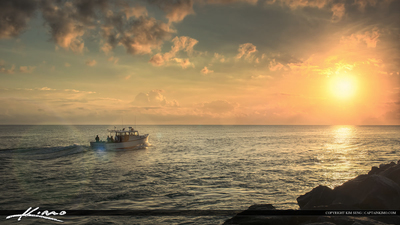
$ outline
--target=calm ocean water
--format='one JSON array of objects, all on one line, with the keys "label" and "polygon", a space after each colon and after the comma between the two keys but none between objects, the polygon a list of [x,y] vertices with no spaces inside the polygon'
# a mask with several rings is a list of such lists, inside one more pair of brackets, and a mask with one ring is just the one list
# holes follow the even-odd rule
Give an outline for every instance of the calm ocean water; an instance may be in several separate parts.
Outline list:
[{"label": "calm ocean water", "polygon": [[[114,126],[0,126],[0,210],[25,210],[30,207],[39,207],[43,210],[63,209],[67,210],[155,210],[159,209],[224,210],[243,210],[254,204],[272,204],[279,209],[298,209],[296,198],[321,184],[332,188],[360,174],[367,173],[371,167],[400,159],[400,126],[136,126],[141,134],[149,133],[151,146],[146,149],[125,151],[103,151],[90,149],[89,144],[97,133],[104,140],[107,134],[106,129]],[[230,216],[202,217],[156,217],[56,216],[66,224],[220,224]],[[17,224],[29,224],[58,223],[42,219],[24,218]],[[0,223],[16,224],[17,218],[6,220],[0,217]]]}]

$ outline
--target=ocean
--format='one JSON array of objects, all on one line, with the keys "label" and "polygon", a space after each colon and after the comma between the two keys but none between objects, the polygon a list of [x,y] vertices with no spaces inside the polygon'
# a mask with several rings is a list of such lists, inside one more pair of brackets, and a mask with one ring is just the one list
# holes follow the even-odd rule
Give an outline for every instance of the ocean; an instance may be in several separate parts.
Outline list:
[{"label": "ocean", "polygon": [[[202,125],[182,126],[135,126],[141,134],[150,133],[148,149],[109,151],[91,149],[89,143],[98,135],[104,141],[108,135],[107,130],[115,126],[55,126],[0,126],[0,210],[21,210],[21,213],[30,207],[40,207],[40,210],[65,210],[66,215],[52,216],[65,222],[62,224],[222,224],[229,216],[68,216],[68,210],[244,210],[254,204],[272,204],[278,209],[298,209],[296,198],[320,184],[333,188],[358,175],[367,173],[372,167],[400,159],[400,126],[206,126]],[[56,222],[40,218],[24,217],[18,222],[16,218],[6,219],[4,215],[0,220],[1,224],[58,224]]]}]

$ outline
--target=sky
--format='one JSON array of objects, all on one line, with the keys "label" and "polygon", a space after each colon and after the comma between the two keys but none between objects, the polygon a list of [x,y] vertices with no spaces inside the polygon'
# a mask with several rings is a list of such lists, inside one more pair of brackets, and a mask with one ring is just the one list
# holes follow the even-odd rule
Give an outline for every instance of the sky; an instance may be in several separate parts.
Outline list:
[{"label": "sky", "polygon": [[41,0],[1,0],[0,5],[0,124],[75,125],[107,124],[120,125],[128,124],[227,125],[400,125],[400,0],[138,0],[87,0],[65,1]]}]

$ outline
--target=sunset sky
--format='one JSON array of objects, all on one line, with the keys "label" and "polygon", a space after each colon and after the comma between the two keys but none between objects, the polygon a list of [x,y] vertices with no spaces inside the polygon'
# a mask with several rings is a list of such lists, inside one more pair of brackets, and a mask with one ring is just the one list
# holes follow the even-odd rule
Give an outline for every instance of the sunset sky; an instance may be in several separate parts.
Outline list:
[{"label": "sunset sky", "polygon": [[0,124],[133,124],[136,118],[137,124],[189,124],[312,125],[350,124],[359,125],[400,125],[400,0],[174,0],[121,0],[117,1],[99,0],[58,1],[36,0],[1,0],[0,5]]}]

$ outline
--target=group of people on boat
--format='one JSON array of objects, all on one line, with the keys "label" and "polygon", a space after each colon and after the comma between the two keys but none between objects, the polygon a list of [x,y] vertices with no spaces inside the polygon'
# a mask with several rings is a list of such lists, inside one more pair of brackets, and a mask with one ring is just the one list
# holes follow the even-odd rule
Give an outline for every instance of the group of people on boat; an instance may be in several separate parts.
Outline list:
[{"label": "group of people on boat", "polygon": [[112,142],[110,143],[119,142],[121,141],[119,137],[120,136],[115,136],[115,140],[112,135],[111,137],[109,136],[107,136],[107,142]]},{"label": "group of people on boat", "polygon": [[[113,143],[120,142],[122,141],[120,137],[116,135],[114,139],[113,136],[109,137],[111,136],[107,136],[107,142],[109,143]],[[98,135],[95,137],[96,142],[100,142],[100,139]]]}]

